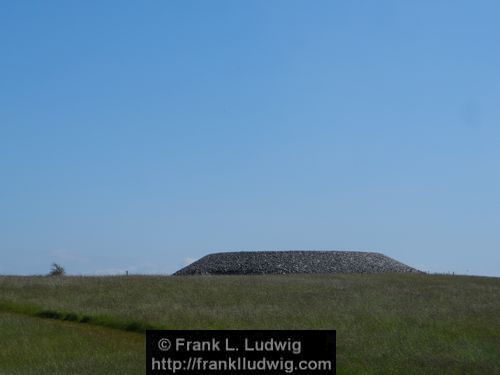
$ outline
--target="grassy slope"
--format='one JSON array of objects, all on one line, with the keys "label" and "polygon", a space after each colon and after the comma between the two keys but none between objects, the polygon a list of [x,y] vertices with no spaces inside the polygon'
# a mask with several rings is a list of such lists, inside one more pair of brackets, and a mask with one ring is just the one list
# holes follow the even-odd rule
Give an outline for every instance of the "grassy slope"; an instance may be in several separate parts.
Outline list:
[{"label": "grassy slope", "polygon": [[145,341],[143,335],[114,330],[29,317],[17,314],[0,313],[0,374],[34,374],[66,374],[140,374],[144,369],[144,351]]},{"label": "grassy slope", "polygon": [[[69,277],[62,278],[30,277],[0,277],[0,301],[104,317],[108,319],[135,320],[167,328],[329,328],[338,330],[338,373],[500,373],[500,279],[491,278],[413,275],[327,275],[180,277]],[[373,365],[376,371],[368,371]]]}]

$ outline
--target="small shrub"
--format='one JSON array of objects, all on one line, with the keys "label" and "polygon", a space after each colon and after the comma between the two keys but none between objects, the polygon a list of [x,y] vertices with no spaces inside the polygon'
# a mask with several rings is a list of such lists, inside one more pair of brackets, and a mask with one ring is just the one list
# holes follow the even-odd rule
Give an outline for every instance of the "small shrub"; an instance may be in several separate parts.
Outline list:
[{"label": "small shrub", "polygon": [[51,265],[51,269],[48,275],[51,276],[62,276],[66,274],[64,267],[56,263],[54,263]]},{"label": "small shrub", "polygon": [[87,315],[83,315],[79,321],[81,323],[89,323],[92,319],[93,318]]},{"label": "small shrub", "polygon": [[55,319],[61,319],[62,315],[62,314],[56,311],[50,310],[44,310],[37,313],[37,316],[44,318]]},{"label": "small shrub", "polygon": [[125,327],[125,330],[130,331],[140,331],[142,330],[142,326],[139,322],[133,321],[128,323],[127,323]]},{"label": "small shrub", "polygon": [[65,315],[63,320],[70,321],[76,321],[78,320],[78,316],[76,314],[72,313],[69,313]]}]

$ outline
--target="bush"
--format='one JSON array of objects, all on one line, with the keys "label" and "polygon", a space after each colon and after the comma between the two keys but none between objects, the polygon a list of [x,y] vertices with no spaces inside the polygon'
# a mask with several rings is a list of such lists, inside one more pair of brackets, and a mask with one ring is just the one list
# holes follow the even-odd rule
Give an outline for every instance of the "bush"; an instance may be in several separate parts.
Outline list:
[{"label": "bush", "polygon": [[56,263],[53,263],[51,267],[51,269],[48,275],[51,276],[62,276],[66,274],[64,267]]},{"label": "bush", "polygon": [[62,315],[62,314],[56,311],[52,310],[44,310],[37,313],[37,316],[44,318],[55,319],[61,319]]},{"label": "bush", "polygon": [[92,321],[92,317],[88,316],[89,315],[84,315],[84,317],[83,315],[79,321],[81,323],[88,323]]},{"label": "bush", "polygon": [[77,314],[71,313],[66,313],[68,314],[64,315],[63,320],[70,321],[78,321],[78,319],[79,319]]}]

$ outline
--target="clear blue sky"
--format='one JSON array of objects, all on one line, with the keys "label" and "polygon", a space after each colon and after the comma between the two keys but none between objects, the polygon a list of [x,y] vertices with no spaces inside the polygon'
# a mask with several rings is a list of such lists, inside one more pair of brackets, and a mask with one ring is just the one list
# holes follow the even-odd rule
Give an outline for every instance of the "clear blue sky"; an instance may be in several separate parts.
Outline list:
[{"label": "clear blue sky", "polygon": [[3,1],[0,11],[0,274],[47,273],[52,262],[59,262],[72,274],[112,273],[116,272],[171,273],[188,261],[214,251],[300,249],[344,249],[381,252],[423,270],[500,276],[500,4],[496,1],[225,1],[84,1]]}]

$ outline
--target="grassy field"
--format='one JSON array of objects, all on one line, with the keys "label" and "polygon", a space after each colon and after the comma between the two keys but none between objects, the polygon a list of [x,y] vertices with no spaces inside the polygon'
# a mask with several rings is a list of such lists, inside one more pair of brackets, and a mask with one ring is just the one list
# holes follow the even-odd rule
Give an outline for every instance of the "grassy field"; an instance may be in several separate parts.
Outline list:
[{"label": "grassy field", "polygon": [[80,325],[8,313],[0,313],[0,374],[58,374],[139,374],[144,368],[144,340],[142,335],[86,325]]},{"label": "grassy field", "polygon": [[[142,373],[144,366],[144,334],[124,331],[140,331],[146,327],[181,329],[199,328],[208,329],[248,329],[255,328],[290,329],[337,329],[338,374],[500,374],[500,278],[405,274],[387,275],[335,275],[239,276],[180,277],[141,276],[115,277],[0,277],[0,374],[26,373],[26,363],[43,363],[46,358],[45,373],[107,373],[113,362],[122,366],[119,373],[126,374]],[[80,352],[85,356],[93,358],[90,371],[63,371]],[[23,342],[40,342],[36,353],[31,353]],[[22,361],[3,361],[16,352]],[[69,349],[58,353],[59,342]],[[4,332],[10,333],[10,339],[4,340]],[[50,354],[44,359],[44,349]],[[55,318],[59,320],[45,319],[41,316]]]}]

